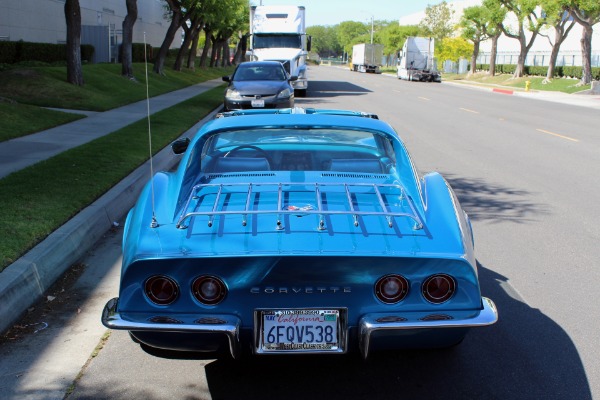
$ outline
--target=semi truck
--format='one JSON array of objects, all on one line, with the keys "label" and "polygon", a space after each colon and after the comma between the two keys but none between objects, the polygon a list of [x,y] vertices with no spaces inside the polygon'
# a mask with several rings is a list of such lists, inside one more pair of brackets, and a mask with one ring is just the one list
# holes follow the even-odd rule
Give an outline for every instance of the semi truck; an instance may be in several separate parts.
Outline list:
[{"label": "semi truck", "polygon": [[365,43],[361,44],[357,44],[353,46],[352,59],[352,71],[364,72],[381,73],[380,69],[382,64],[384,46],[380,44]]},{"label": "semi truck", "polygon": [[250,6],[250,32],[249,49],[246,54],[248,61],[280,61],[290,75],[299,77],[292,83],[296,96],[305,97],[308,86],[307,69],[307,59],[311,46],[311,37],[306,34],[305,6],[284,6],[280,5],[264,6]]},{"label": "semi truck", "polygon": [[399,55],[397,69],[397,78],[412,81],[441,82],[441,75],[437,69],[434,57],[434,39],[425,37],[408,37],[405,42]]}]

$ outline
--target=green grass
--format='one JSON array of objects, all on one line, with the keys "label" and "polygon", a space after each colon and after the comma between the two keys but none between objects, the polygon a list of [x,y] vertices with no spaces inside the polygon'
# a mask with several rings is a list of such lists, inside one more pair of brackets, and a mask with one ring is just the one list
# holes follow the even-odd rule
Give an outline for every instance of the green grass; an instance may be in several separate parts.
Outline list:
[{"label": "green grass", "polygon": [[[0,180],[0,230],[2,237],[0,244],[0,271],[13,262],[88,205],[98,198],[148,159],[147,136],[147,122],[145,118],[111,134],[60,154],[52,158],[12,174]],[[175,106],[152,115],[151,119],[153,152],[155,153],[191,127],[200,119],[222,103],[223,97],[223,87],[218,87]]]},{"label": "green grass", "polygon": [[550,83],[543,84],[544,77],[539,77],[531,76],[519,78],[513,78],[512,75],[505,74],[490,76],[485,73],[478,73],[472,76],[464,74],[443,74],[442,79],[448,81],[454,81],[468,83],[473,83],[491,86],[503,86],[520,90],[525,90],[527,81],[531,82],[530,90],[547,91],[554,91],[572,94],[585,90],[590,89],[592,85],[576,86],[580,81],[575,79],[557,78],[553,79]]},{"label": "green grass", "polygon": [[[83,66],[83,73],[85,84],[80,87],[66,83],[66,67],[51,67],[53,66],[17,68],[4,71],[0,75],[0,96],[14,100],[20,103],[46,107],[50,107],[94,111],[104,111],[134,102],[145,99],[146,95],[146,81],[144,64],[134,64],[134,71],[136,80],[130,80],[121,76],[121,64],[94,64]],[[159,75],[151,72],[152,65],[148,65],[149,72],[148,89],[151,97],[225,75],[231,73],[231,68],[219,68],[199,69],[195,71],[185,70],[180,73],[165,67],[165,75]]]},{"label": "green grass", "polygon": [[3,121],[0,125],[0,142],[57,126],[85,117],[84,115],[70,113],[66,113],[23,104],[4,102],[0,102],[0,121]]}]

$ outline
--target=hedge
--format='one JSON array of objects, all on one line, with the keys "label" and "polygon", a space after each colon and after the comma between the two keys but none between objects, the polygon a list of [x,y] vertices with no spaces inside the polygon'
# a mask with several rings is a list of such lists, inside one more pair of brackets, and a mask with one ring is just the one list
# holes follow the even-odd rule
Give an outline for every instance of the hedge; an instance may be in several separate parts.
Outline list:
[{"label": "hedge", "polygon": [[[132,43],[132,61],[135,62],[141,63],[145,62],[144,53],[144,43]],[[153,55],[153,48],[150,44],[146,44],[146,55],[148,59],[148,62],[152,62],[154,58]]]},{"label": "hedge", "polygon": [[[556,77],[569,77],[578,79],[582,78],[582,66],[556,66],[554,72]],[[547,66],[525,66],[525,75],[536,76],[546,76],[548,68]],[[496,73],[513,74],[516,69],[516,65],[512,64],[496,64]],[[600,80],[600,67],[592,67],[591,70],[593,80]],[[489,64],[477,64],[477,70],[489,71]]]},{"label": "hedge", "polygon": [[[41,43],[18,41],[0,41],[0,64],[11,64],[29,61],[34,61],[48,63],[66,62],[66,44]],[[95,49],[92,45],[81,45],[81,57],[83,63],[91,63]]]}]

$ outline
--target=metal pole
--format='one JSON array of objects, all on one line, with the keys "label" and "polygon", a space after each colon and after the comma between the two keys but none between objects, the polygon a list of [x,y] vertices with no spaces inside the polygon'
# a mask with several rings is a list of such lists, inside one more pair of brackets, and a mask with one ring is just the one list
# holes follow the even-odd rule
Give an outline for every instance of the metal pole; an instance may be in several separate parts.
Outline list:
[{"label": "metal pole", "polygon": [[371,44],[373,44],[373,40],[374,26],[374,18],[372,15],[371,22]]}]

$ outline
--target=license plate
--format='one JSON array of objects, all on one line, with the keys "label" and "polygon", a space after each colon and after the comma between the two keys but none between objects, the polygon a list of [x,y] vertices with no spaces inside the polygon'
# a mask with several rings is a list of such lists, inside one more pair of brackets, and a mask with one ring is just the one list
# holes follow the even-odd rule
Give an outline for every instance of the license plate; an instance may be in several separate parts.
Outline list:
[{"label": "license plate", "polygon": [[302,310],[271,310],[261,311],[261,338],[259,346],[259,352],[323,352],[331,351],[340,352],[340,310],[304,309]]},{"label": "license plate", "polygon": [[251,100],[251,103],[252,107],[257,108],[264,108],[265,105],[264,100],[260,99],[261,100]]}]

